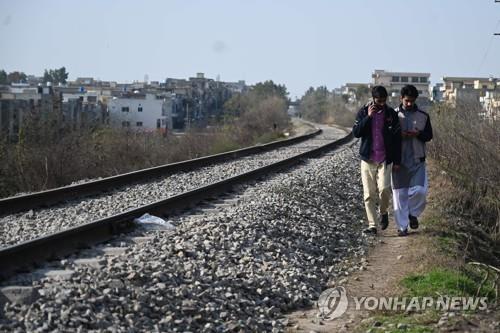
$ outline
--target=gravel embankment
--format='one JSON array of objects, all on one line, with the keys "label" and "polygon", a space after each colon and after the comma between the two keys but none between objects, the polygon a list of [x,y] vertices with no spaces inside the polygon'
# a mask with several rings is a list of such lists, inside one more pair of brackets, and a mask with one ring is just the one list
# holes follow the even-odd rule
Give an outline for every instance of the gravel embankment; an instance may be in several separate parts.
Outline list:
[{"label": "gravel embankment", "polygon": [[369,240],[362,235],[363,205],[356,145],[333,155],[311,160],[288,173],[276,175],[266,181],[246,189],[242,200],[237,206],[227,207],[218,215],[196,218],[181,223],[173,233],[150,232],[155,240],[130,247],[126,255],[109,259],[103,268],[75,267],[68,262],[65,267],[77,271],[71,280],[54,283],[48,280],[33,283],[41,292],[40,298],[31,305],[6,305],[4,315],[0,320],[0,331],[49,331],[164,332],[245,332],[284,331],[286,327],[285,313],[295,308],[307,305],[316,300],[329,280],[337,280],[360,268],[359,257],[364,255]]}]

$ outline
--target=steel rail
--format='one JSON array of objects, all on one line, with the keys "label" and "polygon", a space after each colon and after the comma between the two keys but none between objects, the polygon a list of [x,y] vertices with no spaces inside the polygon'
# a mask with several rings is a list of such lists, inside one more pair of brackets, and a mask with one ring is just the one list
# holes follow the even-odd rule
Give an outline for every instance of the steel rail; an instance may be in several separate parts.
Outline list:
[{"label": "steel rail", "polygon": [[323,132],[319,129],[311,133],[287,139],[227,152],[194,159],[163,165],[109,177],[80,184],[66,186],[34,193],[0,199],[0,216],[2,216],[41,207],[48,207],[55,204],[73,199],[102,193],[114,188],[179,172],[192,170],[212,164],[221,162],[257,153],[268,151],[307,140]]}]

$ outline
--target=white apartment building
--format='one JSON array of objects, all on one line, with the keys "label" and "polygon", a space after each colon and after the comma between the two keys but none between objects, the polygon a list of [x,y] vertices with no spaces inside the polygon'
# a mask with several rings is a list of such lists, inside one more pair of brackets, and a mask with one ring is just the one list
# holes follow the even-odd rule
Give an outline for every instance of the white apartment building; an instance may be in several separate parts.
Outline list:
[{"label": "white apartment building", "polygon": [[374,85],[381,85],[386,88],[390,96],[396,97],[400,96],[400,92],[403,86],[410,84],[415,86],[419,93],[419,97],[430,99],[430,73],[404,72],[391,72],[383,70],[375,70],[372,75]]},{"label": "white apartment building", "polygon": [[153,94],[145,94],[135,93],[113,98],[108,101],[108,108],[110,124],[115,127],[120,127],[131,128],[137,130],[163,130],[172,128],[172,97],[169,93],[163,97],[158,97]]}]

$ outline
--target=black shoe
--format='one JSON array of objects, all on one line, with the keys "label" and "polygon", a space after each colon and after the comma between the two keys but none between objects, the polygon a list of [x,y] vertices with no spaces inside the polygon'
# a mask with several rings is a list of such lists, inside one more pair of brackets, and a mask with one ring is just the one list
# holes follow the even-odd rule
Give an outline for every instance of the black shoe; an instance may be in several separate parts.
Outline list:
[{"label": "black shoe", "polygon": [[409,216],[409,224],[411,229],[418,229],[419,225],[419,221],[418,221],[417,217],[410,215]]},{"label": "black shoe", "polygon": [[363,233],[367,234],[371,234],[376,235],[377,233],[377,228],[372,226],[373,227],[369,227],[363,230]]},{"label": "black shoe", "polygon": [[388,226],[389,222],[388,215],[388,213],[386,213],[381,216],[380,226],[381,224],[381,230],[385,230]]},{"label": "black shoe", "polygon": [[398,230],[398,236],[403,237],[407,236],[408,234],[408,230],[406,229],[402,230]]}]

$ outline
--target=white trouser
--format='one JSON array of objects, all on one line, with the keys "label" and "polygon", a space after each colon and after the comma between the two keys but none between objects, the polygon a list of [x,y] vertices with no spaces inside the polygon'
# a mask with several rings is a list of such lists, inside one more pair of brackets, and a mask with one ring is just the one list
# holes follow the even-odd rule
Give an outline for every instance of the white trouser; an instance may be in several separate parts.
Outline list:
[{"label": "white trouser", "polygon": [[407,188],[393,189],[393,203],[395,220],[400,231],[408,228],[409,220],[409,215],[417,217],[424,211],[426,203],[426,197],[428,190],[428,185],[427,174],[425,174],[424,186],[414,186]]}]

